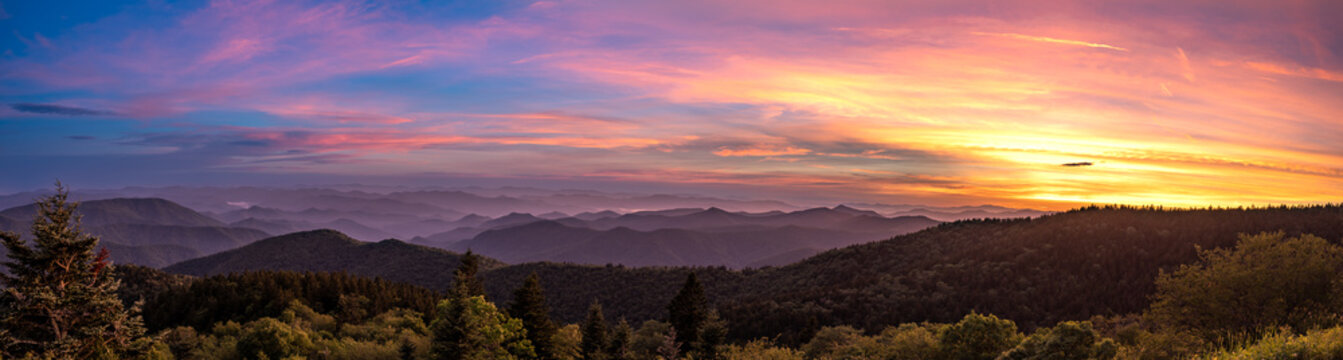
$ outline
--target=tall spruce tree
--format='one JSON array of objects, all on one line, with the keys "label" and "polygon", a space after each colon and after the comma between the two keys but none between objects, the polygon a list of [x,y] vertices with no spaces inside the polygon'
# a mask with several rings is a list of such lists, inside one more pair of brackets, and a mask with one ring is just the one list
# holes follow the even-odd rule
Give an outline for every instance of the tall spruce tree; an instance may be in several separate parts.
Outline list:
[{"label": "tall spruce tree", "polygon": [[113,276],[107,252],[93,253],[99,239],[82,232],[76,203],[68,202],[68,190],[58,183],[56,194],[38,200],[38,213],[32,224],[32,247],[15,233],[0,232],[0,238],[7,249],[10,261],[4,263],[10,274],[0,274],[0,281],[5,287],[0,293],[0,358],[32,356],[40,358],[113,358],[134,356],[145,349],[144,329],[134,308],[127,310],[115,294],[120,284]]},{"label": "tall spruce tree", "polygon": [[454,283],[449,295],[453,297],[466,298],[474,296],[485,296],[485,291],[483,282],[478,276],[480,257],[469,250],[462,255],[459,261],[459,266],[454,272]]},{"label": "tall spruce tree", "polygon": [[595,300],[590,307],[582,329],[581,353],[584,360],[607,360],[609,356],[608,352],[610,346],[610,342],[608,338],[608,329],[600,303]]},{"label": "tall spruce tree", "polygon": [[694,349],[699,345],[701,330],[709,316],[709,308],[703,288],[693,271],[688,276],[683,286],[668,306],[669,316],[669,322],[675,330],[677,335],[675,341],[689,349]]},{"label": "tall spruce tree", "polygon": [[532,272],[525,280],[523,285],[514,292],[513,300],[508,311],[513,317],[521,320],[527,332],[527,336],[535,348],[540,359],[556,359],[554,348],[554,337],[559,329],[552,321],[549,314],[550,309],[546,302],[540,282],[539,274]]},{"label": "tall spruce tree", "polygon": [[485,299],[483,283],[478,277],[479,256],[467,250],[460,260],[459,266],[454,272],[454,284],[447,297],[438,304],[437,315],[430,325],[432,333],[432,353],[436,359],[455,360],[498,359],[531,359],[537,356],[534,347],[528,338],[522,321],[516,319],[501,311]]},{"label": "tall spruce tree", "polygon": [[434,358],[449,360],[504,360],[529,359],[537,357],[533,347],[527,337],[521,321],[513,318],[502,312],[480,295],[464,298],[449,298],[440,302],[436,318],[430,324],[433,335],[431,349]]},{"label": "tall spruce tree", "polygon": [[631,359],[631,345],[634,335],[634,330],[624,318],[621,318],[616,325],[611,331],[609,354],[610,354],[610,360],[627,360]]}]

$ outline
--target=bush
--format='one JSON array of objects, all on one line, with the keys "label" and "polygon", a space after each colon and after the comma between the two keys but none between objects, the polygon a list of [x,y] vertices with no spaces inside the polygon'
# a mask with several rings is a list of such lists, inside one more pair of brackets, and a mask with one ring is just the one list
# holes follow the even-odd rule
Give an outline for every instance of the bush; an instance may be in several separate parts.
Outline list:
[{"label": "bush", "polygon": [[1017,331],[1017,326],[1012,321],[999,318],[993,315],[983,315],[972,312],[958,322],[943,328],[939,335],[939,342],[942,348],[943,354],[951,359],[966,360],[982,359],[987,360],[995,359],[1002,353],[1012,348],[1020,342],[1021,336]]},{"label": "bush", "polygon": [[1107,339],[1101,339],[1092,328],[1090,322],[1063,322],[1052,328],[1042,328],[1022,341],[1019,345],[1000,356],[998,360],[1082,360],[1095,359],[1106,360],[1114,358],[1118,348],[1114,341]]},{"label": "bush", "polygon": [[1340,272],[1343,268],[1343,248],[1311,235],[1285,239],[1282,232],[1250,236],[1242,235],[1234,248],[1200,251],[1200,263],[1182,266],[1172,273],[1161,272],[1156,281],[1157,290],[1156,299],[1145,316],[1154,324],[1174,331],[1191,333],[1217,345],[1231,345],[1262,337],[1264,332],[1284,325],[1298,333],[1335,323],[1340,290]]},{"label": "bush", "polygon": [[1330,329],[1313,331],[1303,336],[1292,335],[1283,331],[1267,335],[1253,344],[1234,351],[1221,351],[1200,358],[1204,359],[1249,360],[1302,359],[1343,359],[1343,328],[1335,327]]},{"label": "bush", "polygon": [[759,339],[750,341],[743,345],[726,345],[720,355],[721,359],[728,360],[800,360],[804,359],[803,352],[785,347],[779,347],[771,341],[764,339]]}]

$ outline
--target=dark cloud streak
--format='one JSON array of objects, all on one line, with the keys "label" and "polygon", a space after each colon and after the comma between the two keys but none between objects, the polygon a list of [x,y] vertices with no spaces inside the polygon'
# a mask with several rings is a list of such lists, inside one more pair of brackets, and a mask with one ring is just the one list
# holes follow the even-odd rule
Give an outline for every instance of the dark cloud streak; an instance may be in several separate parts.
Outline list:
[{"label": "dark cloud streak", "polygon": [[27,103],[16,103],[9,106],[16,111],[39,114],[73,116],[101,116],[116,115],[115,112],[91,109],[70,106],[51,104]]}]

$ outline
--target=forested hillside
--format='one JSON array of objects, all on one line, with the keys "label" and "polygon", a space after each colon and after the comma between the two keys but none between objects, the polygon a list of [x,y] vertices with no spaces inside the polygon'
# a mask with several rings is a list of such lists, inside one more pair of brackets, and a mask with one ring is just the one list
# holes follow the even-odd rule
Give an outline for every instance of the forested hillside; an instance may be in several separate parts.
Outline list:
[{"label": "forested hillside", "polygon": [[[1311,358],[1343,355],[1343,341],[1338,341],[1343,286],[1343,206],[1281,207],[1264,209],[1166,210],[1156,208],[1092,207],[1035,219],[959,221],[890,240],[833,250],[786,267],[730,271],[724,267],[633,268],[548,263],[505,264],[467,252],[465,255],[390,240],[362,243],[329,229],[274,237],[234,250],[175,265],[167,269],[206,276],[195,279],[130,265],[111,271],[120,282],[111,281],[106,254],[94,255],[96,241],[69,225],[75,218],[63,195],[50,198],[34,226],[34,249],[13,233],[0,233],[15,262],[7,263],[14,276],[0,276],[9,288],[0,304],[12,332],[0,332],[0,338],[29,339],[51,335],[25,316],[44,308],[47,297],[107,309],[97,326],[117,329],[115,351],[216,359],[328,354],[339,358],[427,357],[449,354],[502,358],[739,358],[1158,359],[1211,353],[1234,358],[1246,353],[1312,353]],[[6,353],[21,354],[28,349],[83,355],[98,348],[48,348],[28,340],[7,340]],[[87,279],[93,302],[59,291],[69,284],[83,287],[85,279],[61,285],[45,281],[44,271],[63,274],[54,278]],[[158,334],[146,338],[133,317],[142,303],[147,329]],[[76,262],[54,267],[45,266],[49,258]]]},{"label": "forested hillside", "polygon": [[[395,240],[387,240],[375,243],[364,243],[332,230],[314,230],[265,239],[241,248],[172,265],[164,269],[173,273],[201,276],[260,270],[314,271],[343,271],[367,277],[378,277],[434,289],[445,289],[451,282],[451,278],[445,275],[458,266],[459,255],[448,251],[410,244]],[[490,268],[502,265],[496,261],[486,260],[485,267]]]},{"label": "forested hillside", "polygon": [[1115,315],[1136,312],[1148,304],[1158,272],[1197,260],[1197,249],[1231,246],[1239,234],[1281,230],[1290,235],[1313,234],[1335,242],[1343,238],[1343,206],[1316,206],[1247,209],[1177,210],[1128,207],[1091,207],[1034,219],[962,221],[876,243],[864,244],[827,252],[792,265],[756,274],[723,308],[723,316],[739,326],[733,329],[739,337],[771,336],[778,328],[804,332],[808,326],[848,324],[874,330],[886,325],[922,321],[952,321],[973,310],[1015,320],[1027,328],[1068,320],[1082,320],[1094,315]]},{"label": "forested hillside", "polygon": [[[1343,238],[1343,211],[1338,205],[1288,208],[1191,210],[1120,207],[1093,207],[1032,219],[961,221],[884,241],[833,250],[784,267],[737,271],[716,267],[705,268],[597,266],[549,263],[524,263],[482,270],[491,301],[508,302],[511,290],[528,274],[536,271],[544,281],[556,318],[571,322],[582,318],[593,298],[602,301],[610,317],[637,322],[658,318],[663,312],[657,304],[675,291],[676,279],[693,270],[700,275],[712,300],[732,324],[733,338],[782,335],[781,341],[802,342],[823,325],[847,325],[874,330],[893,324],[924,321],[950,322],[974,310],[1010,318],[1028,329],[1061,321],[1134,313],[1148,305],[1157,273],[1197,260],[1196,249],[1232,245],[1239,234],[1281,230],[1291,235],[1312,233],[1333,241]],[[338,239],[328,243],[258,249],[228,254],[230,264],[250,264],[246,266],[221,266],[208,271],[203,260],[169,268],[195,274],[211,274],[250,269],[337,270],[445,289],[452,262],[431,263],[379,254],[378,261],[329,249],[357,249],[376,246]],[[307,237],[340,238],[335,232],[310,232]]]}]

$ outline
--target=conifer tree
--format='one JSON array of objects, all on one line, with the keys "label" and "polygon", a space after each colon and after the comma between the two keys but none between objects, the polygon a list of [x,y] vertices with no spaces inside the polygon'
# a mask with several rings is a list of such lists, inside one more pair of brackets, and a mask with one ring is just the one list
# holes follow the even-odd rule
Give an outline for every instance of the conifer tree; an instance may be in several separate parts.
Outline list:
[{"label": "conifer tree", "polygon": [[485,296],[485,291],[483,282],[478,276],[480,257],[469,250],[460,257],[458,268],[454,272],[454,283],[453,287],[450,291],[450,296],[464,298],[475,296]]},{"label": "conifer tree", "polygon": [[701,330],[709,315],[708,303],[702,286],[693,272],[688,275],[686,282],[678,293],[672,300],[668,306],[669,316],[669,322],[676,331],[676,341],[689,349],[694,349],[699,345]]},{"label": "conifer tree", "polygon": [[633,339],[634,330],[624,318],[621,318],[615,327],[611,330],[609,354],[611,355],[609,360],[629,360],[631,357],[631,343]]},{"label": "conifer tree", "polygon": [[695,350],[695,358],[700,359],[717,359],[719,347],[725,343],[728,331],[726,322],[722,320],[717,311],[711,309],[708,314],[700,330],[699,343]]},{"label": "conifer tree", "polygon": [[120,283],[114,278],[106,249],[95,255],[98,239],[82,232],[76,203],[68,202],[68,191],[58,182],[56,194],[38,200],[38,213],[32,224],[32,247],[15,233],[0,232],[0,238],[8,251],[9,261],[4,263],[10,274],[0,274],[0,281],[5,287],[0,293],[0,358],[32,356],[43,358],[113,358],[136,355],[145,349],[144,330],[135,308],[127,310],[115,295]]},{"label": "conifer tree", "polygon": [[480,295],[464,298],[449,298],[440,302],[435,320],[431,323],[432,339],[432,351],[435,359],[460,360],[473,360],[496,359],[510,360],[535,358],[536,354],[532,345],[526,337],[526,332],[521,322],[500,311]]},{"label": "conifer tree", "polygon": [[535,348],[538,356],[542,359],[554,359],[558,357],[554,354],[554,337],[558,330],[557,326],[552,321],[549,315],[550,309],[546,302],[540,282],[539,274],[532,272],[526,279],[523,285],[514,292],[514,296],[508,312],[514,317],[521,320],[527,332],[527,336]]},{"label": "conifer tree", "polygon": [[581,353],[584,360],[607,360],[608,356],[607,352],[610,345],[608,338],[608,329],[604,317],[600,303],[595,300],[590,307],[582,329]]}]

